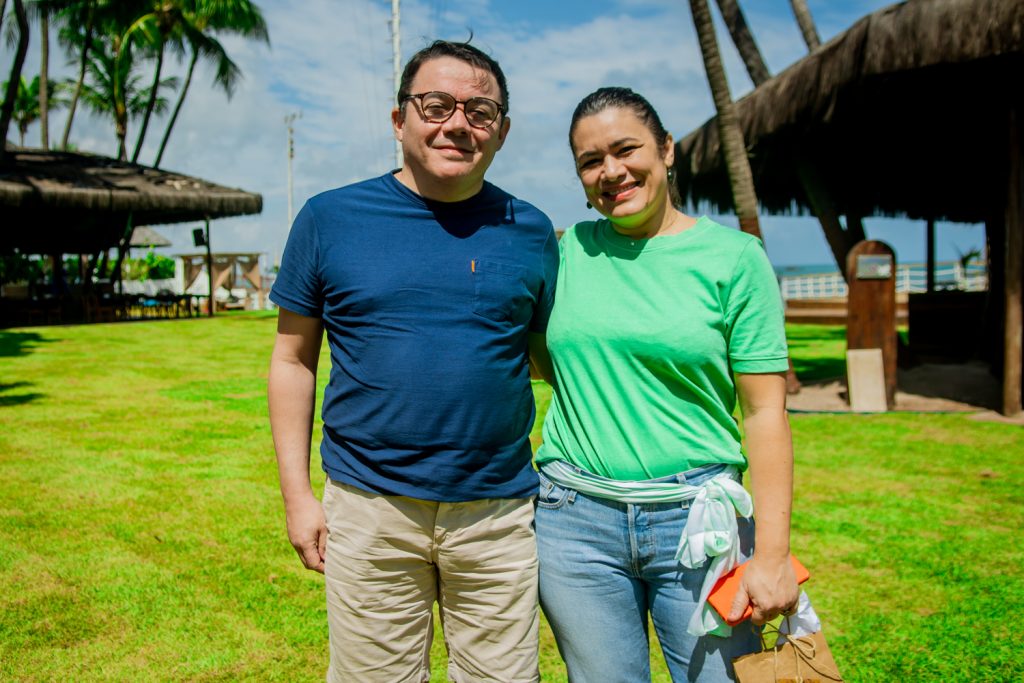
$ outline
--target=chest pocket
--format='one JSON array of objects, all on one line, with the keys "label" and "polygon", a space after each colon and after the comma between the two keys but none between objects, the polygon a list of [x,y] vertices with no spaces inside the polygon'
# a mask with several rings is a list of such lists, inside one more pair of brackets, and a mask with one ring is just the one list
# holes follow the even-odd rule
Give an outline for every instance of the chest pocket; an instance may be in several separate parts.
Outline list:
[{"label": "chest pocket", "polygon": [[532,295],[525,281],[525,268],[521,265],[488,260],[476,259],[474,263],[473,279],[474,285],[474,296],[473,309],[475,314],[499,322],[510,321],[521,325],[530,319]]}]

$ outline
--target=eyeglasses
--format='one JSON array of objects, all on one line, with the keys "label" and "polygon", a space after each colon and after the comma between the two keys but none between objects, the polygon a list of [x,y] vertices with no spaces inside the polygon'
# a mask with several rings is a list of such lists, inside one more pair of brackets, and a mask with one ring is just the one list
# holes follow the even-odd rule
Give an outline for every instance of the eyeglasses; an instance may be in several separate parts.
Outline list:
[{"label": "eyeglasses", "polygon": [[452,95],[439,91],[432,91],[427,93],[408,95],[402,102],[413,99],[419,100],[419,109],[426,120],[433,123],[444,123],[452,117],[457,108],[457,104],[462,104],[466,119],[471,126],[477,128],[488,128],[505,110],[504,105],[485,97],[473,97],[463,101],[456,100]]}]

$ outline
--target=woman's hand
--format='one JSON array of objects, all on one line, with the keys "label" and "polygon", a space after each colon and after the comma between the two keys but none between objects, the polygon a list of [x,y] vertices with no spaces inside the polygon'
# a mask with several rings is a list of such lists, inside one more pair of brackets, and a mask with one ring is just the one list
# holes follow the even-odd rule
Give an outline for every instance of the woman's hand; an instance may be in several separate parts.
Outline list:
[{"label": "woman's hand", "polygon": [[728,621],[734,622],[740,619],[748,603],[753,607],[752,622],[759,626],[773,619],[780,614],[789,613],[796,608],[799,596],[799,590],[792,564],[788,556],[780,557],[759,555],[756,551],[745,570],[730,613]]}]

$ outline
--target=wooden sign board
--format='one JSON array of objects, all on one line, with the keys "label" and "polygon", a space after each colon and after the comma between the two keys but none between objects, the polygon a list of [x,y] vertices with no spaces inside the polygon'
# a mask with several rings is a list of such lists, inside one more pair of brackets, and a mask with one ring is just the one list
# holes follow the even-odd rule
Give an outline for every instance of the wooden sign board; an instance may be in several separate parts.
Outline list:
[{"label": "wooden sign board", "polygon": [[[881,351],[886,404],[889,410],[894,407],[896,386],[896,367],[897,344],[895,286],[896,264],[894,251],[890,246],[880,241],[866,240],[855,245],[848,255],[847,271],[850,275],[847,307],[847,351],[874,349]],[[851,398],[854,391],[851,385]]]}]

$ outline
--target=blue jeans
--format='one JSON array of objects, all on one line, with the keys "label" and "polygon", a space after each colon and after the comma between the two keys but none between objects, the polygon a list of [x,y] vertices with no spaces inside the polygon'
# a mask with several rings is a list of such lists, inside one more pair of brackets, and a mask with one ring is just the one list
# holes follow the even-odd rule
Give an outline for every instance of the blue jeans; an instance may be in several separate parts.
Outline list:
[{"label": "blue jeans", "polygon": [[[697,603],[708,563],[700,569],[686,569],[674,557],[688,513],[689,503],[628,504],[589,496],[557,485],[541,474],[535,517],[540,567],[540,602],[552,629],[572,683],[629,683],[650,681],[648,616],[653,623],[674,683],[733,681],[732,659],[760,649],[759,637],[748,620],[734,628],[731,638],[690,636],[685,629]],[[715,464],[663,479],[698,484],[720,472],[722,467]],[[737,519],[743,559],[752,555],[754,534],[753,520]]]}]

